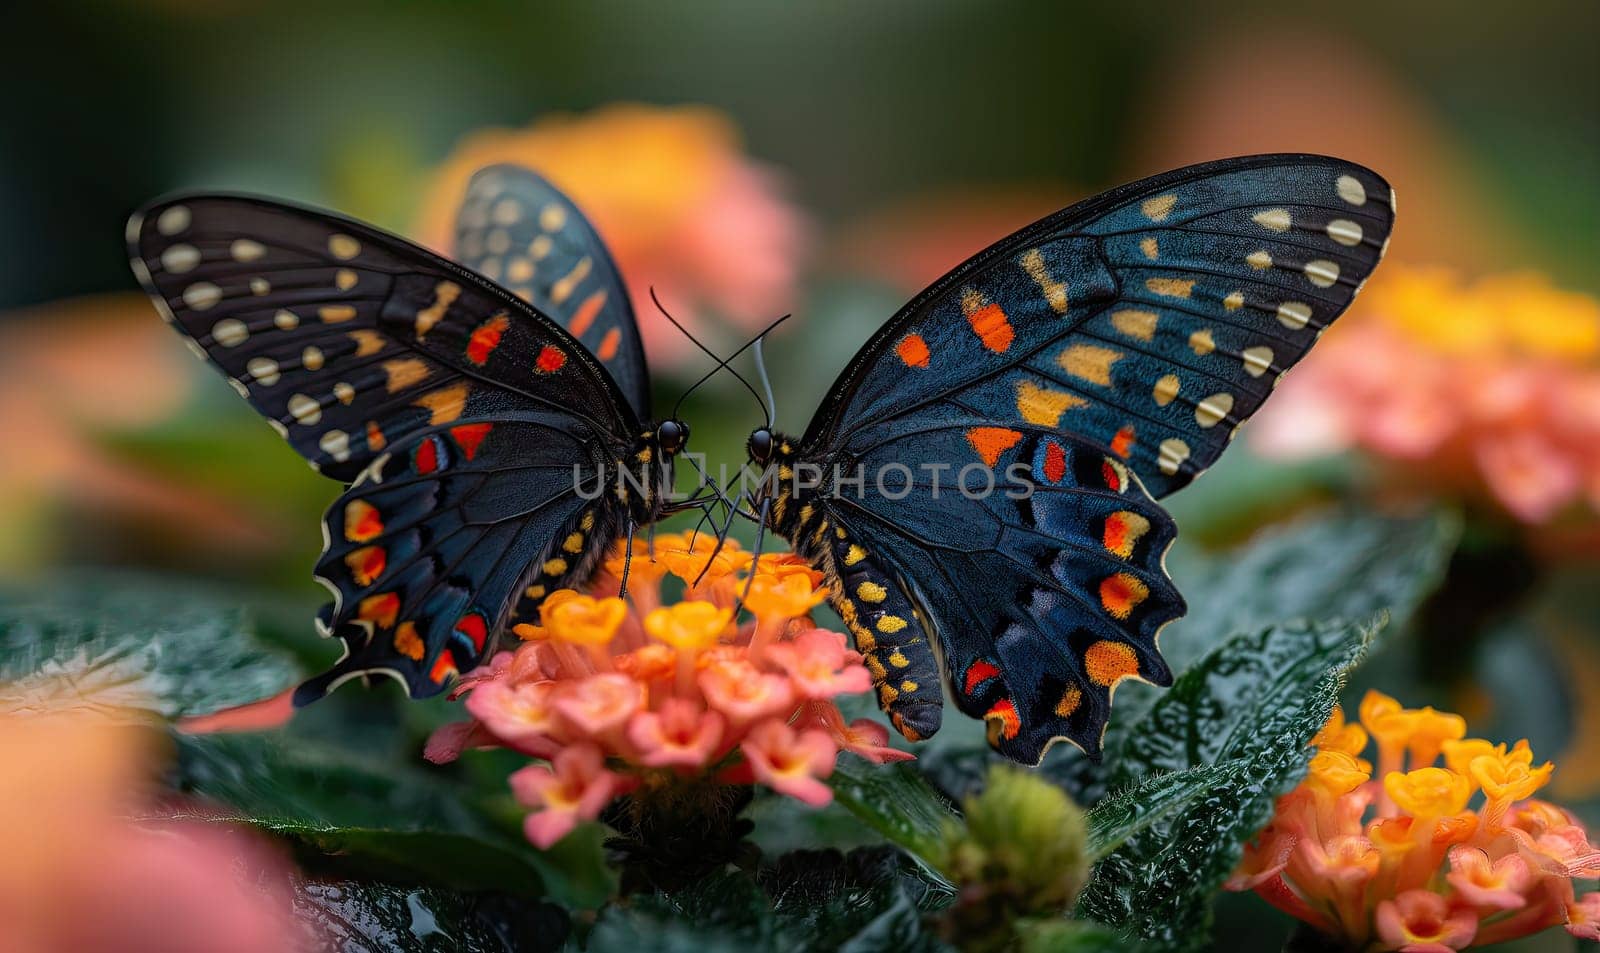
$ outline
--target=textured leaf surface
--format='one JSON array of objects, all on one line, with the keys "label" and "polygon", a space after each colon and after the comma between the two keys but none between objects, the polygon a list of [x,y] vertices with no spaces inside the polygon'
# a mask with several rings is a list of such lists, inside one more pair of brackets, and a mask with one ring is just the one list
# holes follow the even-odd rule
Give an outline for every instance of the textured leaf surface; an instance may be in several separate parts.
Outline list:
[{"label": "textured leaf surface", "polygon": [[194,587],[152,577],[86,573],[33,589],[8,588],[0,592],[0,711],[50,704],[129,708],[151,711],[169,719],[210,713],[276,695],[295,683],[297,672],[289,660],[256,642],[250,622],[242,611]]},{"label": "textured leaf surface", "polygon": [[830,780],[837,801],[860,820],[893,842],[924,858],[939,837],[943,822],[958,816],[955,807],[940,794],[909,764],[875,765],[856,758],[846,758],[840,760]]},{"label": "textured leaf surface", "polygon": [[528,896],[541,894],[543,883],[533,850],[499,829],[471,804],[468,792],[422,772],[363,758],[304,739],[266,733],[181,737],[175,787],[224,806],[226,817],[250,824],[291,842],[301,863],[312,869],[336,871],[339,875],[439,885],[468,890],[491,889]]},{"label": "textured leaf surface", "polygon": [[1237,864],[1244,843],[1269,821],[1275,800],[1303,778],[1312,737],[1328,717],[1349,671],[1362,659],[1385,620],[1381,614],[1366,622],[1289,623],[1234,637],[1189,669],[1124,739],[1111,763],[1113,789],[1135,784],[1158,785],[1160,772],[1189,772],[1137,824],[1113,816],[1132,810],[1125,798],[1113,796],[1094,823],[1098,831],[1118,830],[1125,841],[1098,865],[1079,903],[1080,915],[1125,929],[1166,949],[1198,949],[1207,945],[1211,895]]},{"label": "textured leaf surface", "polygon": [[560,949],[570,930],[567,913],[550,904],[519,901],[493,894],[466,894],[431,888],[367,882],[318,881],[298,884],[293,899],[295,913],[318,948],[347,953],[519,953]]}]

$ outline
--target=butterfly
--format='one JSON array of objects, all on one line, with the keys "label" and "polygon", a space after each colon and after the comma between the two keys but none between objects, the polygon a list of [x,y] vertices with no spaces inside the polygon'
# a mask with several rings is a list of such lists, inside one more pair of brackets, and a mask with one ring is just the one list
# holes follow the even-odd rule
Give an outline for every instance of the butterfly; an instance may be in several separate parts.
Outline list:
[{"label": "butterfly", "polygon": [[323,518],[324,548],[314,574],[333,594],[318,616],[318,631],[343,641],[345,657],[296,689],[295,703],[303,706],[359,674],[392,675],[416,698],[436,695],[488,656],[508,617],[534,615],[546,592],[583,586],[614,541],[703,500],[670,499],[674,460],[688,444],[689,428],[677,418],[649,423],[647,371],[634,314],[619,273],[596,232],[568,199],[531,171],[510,165],[482,169],[468,184],[456,231],[461,265],[371,226],[329,213],[244,195],[188,194],[157,201],[133,215],[127,229],[131,267],[161,313],[314,468],[348,486]]},{"label": "butterfly", "polygon": [[1051,745],[1065,739],[1098,759],[1115,687],[1127,677],[1170,686],[1173,677],[1156,646],[1161,628],[1184,613],[1186,605],[1162,566],[1177,527],[1157,500],[1185,486],[1219,457],[1238,428],[1351,301],[1383,254],[1394,218],[1392,190],[1377,174],[1352,163],[1315,155],[1264,155],[1194,165],[1124,186],[1057,212],[971,257],[909,302],[850,360],[800,438],[758,427],[746,443],[750,461],[766,475],[750,499],[761,529],[775,531],[825,575],[831,599],[872,674],[880,705],[903,736],[920,741],[941,727],[945,684],[960,711],[985,721],[990,745],[1014,761],[1037,765]]}]

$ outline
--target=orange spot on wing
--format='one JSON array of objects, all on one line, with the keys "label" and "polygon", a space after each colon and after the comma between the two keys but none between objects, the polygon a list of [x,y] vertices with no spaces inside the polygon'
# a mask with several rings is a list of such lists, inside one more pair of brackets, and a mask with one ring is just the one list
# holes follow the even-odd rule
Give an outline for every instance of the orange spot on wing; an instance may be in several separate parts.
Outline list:
[{"label": "orange spot on wing", "polygon": [[422,395],[412,403],[430,411],[429,426],[437,426],[452,422],[460,416],[464,409],[470,386],[463,382]]},{"label": "orange spot on wing", "polygon": [[1109,687],[1121,678],[1139,674],[1137,655],[1131,647],[1123,643],[1103,640],[1095,643],[1087,649],[1084,656],[1085,670],[1090,679],[1097,684]]},{"label": "orange spot on wing", "polygon": [[1105,578],[1100,584],[1099,593],[1103,608],[1114,617],[1120,620],[1126,620],[1133,610],[1149,596],[1148,586],[1136,577],[1128,573],[1117,573]]},{"label": "orange spot on wing", "polygon": [[387,560],[386,551],[380,546],[368,546],[354,550],[346,555],[344,560],[357,584],[363,587],[371,585],[384,571]]},{"label": "orange spot on wing", "polygon": [[385,528],[377,508],[362,500],[353,500],[345,507],[344,518],[346,539],[353,542],[365,542],[380,536]]},{"label": "orange spot on wing", "polygon": [[996,465],[1001,454],[1016,444],[1021,438],[1021,432],[1004,428],[978,427],[969,429],[966,434],[969,443],[988,466],[992,467]]},{"label": "orange spot on wing", "polygon": [[930,352],[925,340],[918,334],[913,333],[903,337],[896,347],[896,353],[905,364],[910,367],[925,368],[929,366]]},{"label": "orange spot on wing", "polygon": [[452,437],[461,448],[464,454],[469,461],[474,458],[482,442],[492,429],[492,423],[478,423],[454,427],[449,431]]},{"label": "orange spot on wing", "polygon": [[1014,333],[1006,315],[999,305],[990,303],[968,313],[968,319],[972,328],[986,348],[996,353],[1003,353],[1008,349],[1014,338]]},{"label": "orange spot on wing", "polygon": [[964,679],[964,690],[967,695],[971,696],[982,683],[1001,674],[1000,669],[996,666],[984,659],[979,659],[969,666]]},{"label": "orange spot on wing", "polygon": [[538,372],[544,374],[554,373],[563,367],[567,359],[566,355],[558,348],[552,345],[545,345],[535,360],[535,367]]},{"label": "orange spot on wing", "polygon": [[991,732],[998,728],[999,735],[1008,740],[1015,738],[1020,731],[1020,720],[1013,703],[1010,699],[1002,699],[994,705],[986,712],[984,717],[986,721],[991,723]]},{"label": "orange spot on wing", "polygon": [[358,606],[357,619],[375,622],[380,628],[388,628],[393,626],[400,607],[400,598],[397,593],[390,592],[374,595],[363,599]]},{"label": "orange spot on wing", "polygon": [[1044,464],[1044,476],[1052,483],[1059,483],[1065,475],[1066,467],[1065,451],[1057,441],[1052,440],[1047,442]]},{"label": "orange spot on wing", "polygon": [[1057,716],[1063,718],[1068,718],[1079,708],[1082,700],[1082,693],[1080,689],[1074,687],[1066,690],[1058,702],[1054,712]]},{"label": "orange spot on wing", "polygon": [[1109,515],[1106,519],[1103,531],[1103,543],[1107,550],[1122,558],[1129,558],[1138,541],[1150,528],[1149,520],[1140,514],[1129,511],[1119,511]]},{"label": "orange spot on wing", "polygon": [[467,636],[479,653],[481,653],[485,644],[487,636],[487,623],[481,614],[475,612],[462,616],[455,625],[455,631]]},{"label": "orange spot on wing", "polygon": [[436,659],[430,671],[430,679],[437,684],[441,684],[450,678],[458,674],[459,670],[455,664],[451,653],[447,650]]},{"label": "orange spot on wing", "polygon": [[369,450],[376,452],[381,450],[385,447],[387,442],[385,437],[375,421],[368,421],[366,428],[366,437]]},{"label": "orange spot on wing", "polygon": [[1124,459],[1128,457],[1134,444],[1135,432],[1132,425],[1126,425],[1117,431],[1112,440],[1110,447],[1113,452]]},{"label": "orange spot on wing", "polygon": [[596,353],[602,361],[609,361],[617,354],[620,344],[621,330],[614,327],[607,331],[601,341]]},{"label": "orange spot on wing", "polygon": [[397,627],[393,642],[396,652],[415,661],[421,661],[425,653],[425,644],[418,633],[414,623],[410,621],[404,621]]},{"label": "orange spot on wing", "polygon": [[1102,464],[1102,477],[1107,487],[1120,493],[1123,488],[1123,481],[1122,474],[1117,465],[1107,457]]},{"label": "orange spot on wing", "polygon": [[569,332],[575,337],[581,337],[590,327],[604,305],[607,297],[607,291],[601,289],[588,296],[577,308],[568,326]]}]

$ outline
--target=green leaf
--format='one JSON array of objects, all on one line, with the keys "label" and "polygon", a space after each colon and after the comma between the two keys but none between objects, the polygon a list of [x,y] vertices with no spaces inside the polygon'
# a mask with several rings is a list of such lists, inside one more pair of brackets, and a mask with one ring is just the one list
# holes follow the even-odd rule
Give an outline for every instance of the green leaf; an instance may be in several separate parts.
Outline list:
[{"label": "green leaf", "polygon": [[907,762],[877,765],[858,758],[840,759],[830,780],[837,802],[874,830],[920,857],[927,857],[939,840],[944,822],[959,816],[954,806],[940,794]]},{"label": "green leaf", "polygon": [[706,877],[699,883],[678,893],[640,896],[603,909],[583,949],[593,953],[639,953],[642,949],[663,953],[750,953],[777,948],[776,921],[768,898],[752,879],[737,872],[725,871]]},{"label": "green leaf", "polygon": [[1184,809],[1217,785],[1228,769],[1207,765],[1185,770],[1160,773],[1145,778],[1102,799],[1087,812],[1091,859],[1096,860],[1104,858],[1136,834]]},{"label": "green leaf", "polygon": [[0,710],[32,705],[46,692],[53,701],[151,711],[169,719],[205,714],[274,696],[294,684],[299,674],[288,660],[258,643],[249,620],[239,608],[171,580],[123,574],[80,574],[38,588],[0,590]]},{"label": "green leaf", "polygon": [[340,950],[344,953],[510,953],[559,949],[571,931],[568,914],[549,903],[533,903],[496,894],[476,894],[384,883],[343,881],[314,881],[297,883],[293,898],[295,915],[307,933],[305,948]]},{"label": "green leaf", "polygon": [[1289,623],[1231,639],[1185,672],[1107,759],[1116,789],[1144,781],[1146,794],[1161,789],[1161,772],[1182,772],[1163,797],[1152,801],[1142,816],[1128,821],[1129,800],[1141,792],[1114,795],[1095,824],[1107,839],[1122,838],[1121,846],[1099,863],[1079,902],[1079,915],[1129,931],[1165,949],[1197,949],[1207,944],[1211,894],[1237,865],[1244,844],[1269,821],[1276,799],[1300,782],[1310,755],[1308,743],[1328,718],[1346,677],[1364,656],[1387,620],[1381,613],[1365,623]]},{"label": "green leaf", "polygon": [[541,856],[517,837],[501,829],[472,803],[469,791],[418,770],[374,760],[277,733],[180,737],[175,787],[227,807],[226,818],[251,825],[288,841],[296,849],[297,859],[307,869],[349,877],[436,885],[465,890],[494,890],[534,897],[546,892]]},{"label": "green leaf", "polygon": [[1180,672],[1232,635],[1295,619],[1364,619],[1386,609],[1395,628],[1403,627],[1424,598],[1439,584],[1460,535],[1460,520],[1439,511],[1418,517],[1399,517],[1339,508],[1263,532],[1246,545],[1199,559],[1175,552],[1171,567],[1175,582],[1189,600],[1189,613],[1162,633],[1160,648],[1174,671]]}]

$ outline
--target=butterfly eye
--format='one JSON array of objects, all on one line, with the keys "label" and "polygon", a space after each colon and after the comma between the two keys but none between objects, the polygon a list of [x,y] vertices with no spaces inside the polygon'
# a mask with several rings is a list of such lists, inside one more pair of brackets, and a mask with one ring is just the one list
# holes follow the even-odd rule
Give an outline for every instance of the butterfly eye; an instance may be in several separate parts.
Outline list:
[{"label": "butterfly eye", "polygon": [[663,453],[670,454],[676,453],[686,445],[689,435],[689,427],[680,421],[668,420],[660,425],[657,432],[658,443]]},{"label": "butterfly eye", "polygon": [[752,432],[747,443],[747,451],[752,461],[763,466],[768,463],[772,455],[774,438],[772,432],[764,427]]}]

